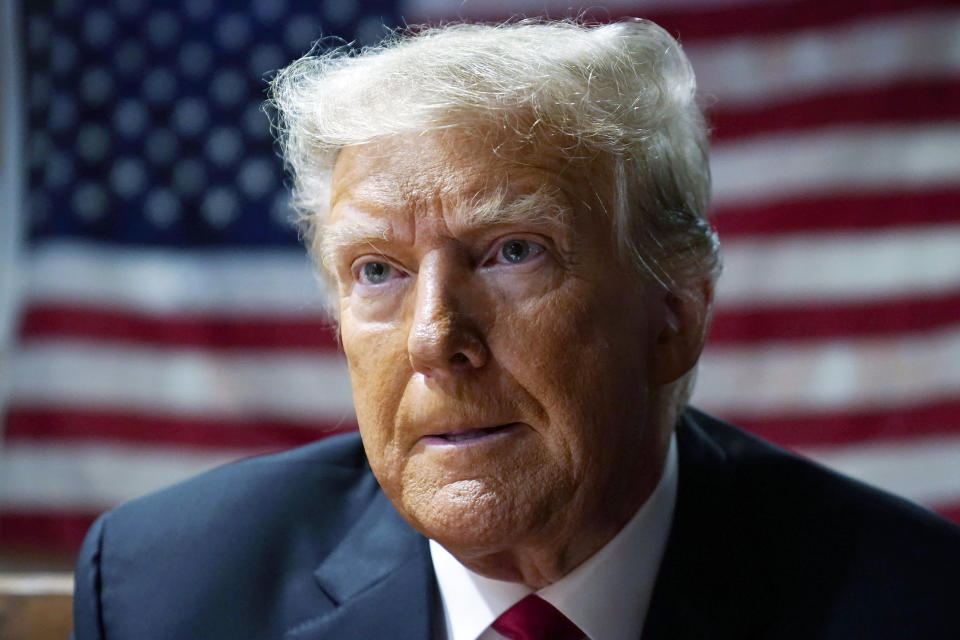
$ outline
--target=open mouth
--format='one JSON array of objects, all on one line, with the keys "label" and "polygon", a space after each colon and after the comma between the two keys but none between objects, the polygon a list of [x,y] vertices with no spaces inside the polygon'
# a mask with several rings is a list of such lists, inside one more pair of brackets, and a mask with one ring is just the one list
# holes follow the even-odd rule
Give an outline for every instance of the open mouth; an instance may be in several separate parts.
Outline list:
[{"label": "open mouth", "polygon": [[449,433],[437,434],[432,437],[448,442],[458,443],[482,438],[502,432],[517,425],[519,423],[511,423],[507,424],[483,428],[465,429]]}]

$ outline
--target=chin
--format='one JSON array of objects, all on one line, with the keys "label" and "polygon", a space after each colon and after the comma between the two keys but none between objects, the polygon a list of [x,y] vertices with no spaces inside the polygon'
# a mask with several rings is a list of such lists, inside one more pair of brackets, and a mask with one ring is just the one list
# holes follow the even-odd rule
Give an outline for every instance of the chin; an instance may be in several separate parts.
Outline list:
[{"label": "chin", "polygon": [[498,553],[520,543],[543,524],[535,509],[521,505],[509,493],[482,480],[472,479],[458,481],[426,491],[405,491],[402,502],[405,517],[422,534],[437,541],[461,559]]}]

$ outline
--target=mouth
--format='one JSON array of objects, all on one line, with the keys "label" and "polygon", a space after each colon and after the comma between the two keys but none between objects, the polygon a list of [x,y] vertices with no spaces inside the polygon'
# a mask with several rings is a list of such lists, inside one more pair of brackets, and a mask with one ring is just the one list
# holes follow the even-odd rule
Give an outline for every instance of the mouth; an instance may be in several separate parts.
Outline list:
[{"label": "mouth", "polygon": [[429,442],[440,444],[447,443],[454,444],[467,443],[488,438],[505,433],[519,427],[520,423],[515,422],[491,427],[458,429],[454,431],[432,434],[424,438]]}]

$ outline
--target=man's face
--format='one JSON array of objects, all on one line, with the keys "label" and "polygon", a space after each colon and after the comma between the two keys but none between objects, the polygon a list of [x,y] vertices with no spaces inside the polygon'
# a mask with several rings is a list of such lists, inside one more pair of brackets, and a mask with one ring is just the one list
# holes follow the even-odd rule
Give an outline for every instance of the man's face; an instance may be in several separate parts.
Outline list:
[{"label": "man's face", "polygon": [[[450,133],[391,136],[376,143],[343,149],[336,164],[323,254],[338,281],[342,343],[348,360],[361,435],[373,472],[397,508],[420,532],[441,542],[463,561],[484,568],[483,558],[528,549],[554,548],[559,563],[578,563],[614,534],[647,497],[660,472],[668,434],[656,423],[648,380],[656,376],[653,346],[665,323],[664,290],[618,262],[609,220],[608,182],[594,170],[567,161],[551,149],[497,146],[495,139]],[[511,573],[489,570],[510,579]]]}]

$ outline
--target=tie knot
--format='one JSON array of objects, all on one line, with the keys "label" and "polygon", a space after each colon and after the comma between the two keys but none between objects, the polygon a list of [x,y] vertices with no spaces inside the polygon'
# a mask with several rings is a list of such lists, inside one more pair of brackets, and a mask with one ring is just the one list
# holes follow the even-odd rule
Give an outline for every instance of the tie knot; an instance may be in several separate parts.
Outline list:
[{"label": "tie knot", "polygon": [[506,611],[491,625],[494,630],[511,640],[582,640],[584,636],[583,632],[561,612],[548,602],[535,595],[531,594]]}]

